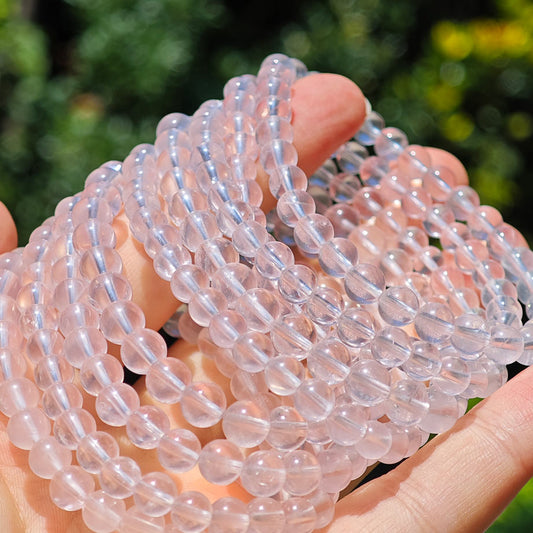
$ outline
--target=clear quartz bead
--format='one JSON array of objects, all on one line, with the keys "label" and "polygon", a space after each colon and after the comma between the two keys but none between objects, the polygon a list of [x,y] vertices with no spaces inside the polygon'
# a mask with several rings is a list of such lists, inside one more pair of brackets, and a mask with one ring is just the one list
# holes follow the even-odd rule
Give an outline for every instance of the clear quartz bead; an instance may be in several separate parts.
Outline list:
[{"label": "clear quartz bead", "polygon": [[135,503],[138,509],[143,513],[152,517],[158,517],[163,516],[168,513],[178,494],[178,492],[174,482],[170,476],[161,472],[152,472],[143,476],[135,485],[133,494]]},{"label": "clear quartz bead", "polygon": [[56,472],[71,464],[72,460],[72,454],[70,450],[59,443],[54,437],[47,436],[33,444],[28,456],[28,463],[33,473],[42,478],[47,479],[51,479]]},{"label": "clear quartz bead", "polygon": [[110,459],[104,463],[99,475],[99,479],[101,487],[106,493],[113,497],[123,499],[132,495],[135,485],[141,478],[141,471],[137,463],[131,458],[122,456],[118,456]]},{"label": "clear quartz bead", "polygon": [[89,496],[94,491],[95,483],[91,475],[78,466],[69,465],[56,472],[52,478],[49,489],[51,498],[55,505],[61,509],[72,511],[81,509]]},{"label": "clear quartz bead", "polygon": [[135,330],[144,328],[145,324],[145,317],[140,307],[132,301],[124,300],[118,300],[108,305],[103,311],[101,318],[101,330],[107,340],[116,344],[121,344],[126,337]]},{"label": "clear quartz bead", "polygon": [[387,326],[379,331],[371,342],[370,347],[373,355],[376,361],[389,368],[400,366],[408,360],[411,355],[412,347],[412,341],[408,334],[401,328],[392,326]]},{"label": "clear quartz bead", "polygon": [[270,430],[266,440],[274,448],[281,451],[289,451],[298,448],[305,440],[307,432],[307,423],[294,407],[286,406],[279,406],[271,411],[270,418]]},{"label": "clear quartz bead", "polygon": [[268,386],[271,391],[279,396],[288,396],[293,394],[305,378],[305,369],[303,365],[297,358],[289,356],[278,356],[269,360],[265,369],[265,379]]},{"label": "clear quartz bead", "polygon": [[321,469],[322,477],[320,484],[320,488],[325,492],[333,494],[339,492],[345,488],[351,480],[351,462],[349,456],[338,447],[333,449],[323,450],[317,454],[317,459]]},{"label": "clear quartz bead", "polygon": [[160,360],[151,366],[148,371],[146,377],[146,388],[153,398],[163,403],[172,404],[176,403],[180,400],[184,390],[192,381],[191,372],[185,363],[178,359],[169,357]]},{"label": "clear quartz bead", "polygon": [[245,503],[233,497],[225,497],[219,499],[214,502],[212,510],[212,519],[209,528],[210,533],[247,533],[250,519],[248,515]]},{"label": "clear quartz bead", "polygon": [[82,517],[86,526],[96,533],[111,533],[117,530],[121,519],[126,510],[126,506],[123,501],[112,497],[101,491],[97,491],[89,494],[84,503],[82,510]]},{"label": "clear quartz bead", "polygon": [[104,464],[110,459],[118,457],[119,453],[119,446],[114,437],[107,433],[102,431],[93,431],[82,438],[78,444],[76,451],[76,457],[79,465],[87,471],[91,473],[96,474],[102,470]]},{"label": "clear quartz bead", "polygon": [[345,383],[346,391],[353,399],[357,404],[370,407],[379,404],[388,398],[390,392],[391,378],[389,372],[386,368],[376,361],[370,360],[362,360],[355,363],[351,368],[350,373]]},{"label": "clear quartz bead", "polygon": [[146,405],[142,406],[129,416],[126,425],[126,432],[131,442],[136,446],[142,449],[153,449],[157,447],[161,439],[170,429],[170,422],[168,417],[162,409],[156,406]]},{"label": "clear quartz bead", "polygon": [[194,491],[182,492],[176,499],[171,509],[171,517],[172,523],[176,525],[184,533],[199,533],[207,529],[211,521],[212,509],[210,501],[204,494]]},{"label": "clear quartz bead", "polygon": [[307,499],[298,497],[289,497],[283,504],[286,522],[286,530],[295,533],[309,533],[314,530],[317,522],[317,514],[314,507]]},{"label": "clear quartz bead", "polygon": [[233,482],[239,477],[241,471],[244,458],[242,453],[238,446],[229,440],[223,439],[216,439],[204,446],[199,456],[198,463],[199,469],[203,477],[208,481],[217,485],[227,485]]},{"label": "clear quartz bead", "polygon": [[250,529],[255,533],[282,533],[285,523],[285,516],[283,510],[282,504],[272,498],[255,498],[248,503],[247,510],[250,517]]},{"label": "clear quartz bead", "polygon": [[216,383],[209,383],[197,382],[190,385],[184,390],[181,401],[181,406],[182,412],[186,420],[192,425],[196,427],[210,427],[220,421],[226,408],[226,398],[222,389]]},{"label": "clear quartz bead", "polygon": [[385,281],[384,276],[380,269],[370,264],[362,263],[353,267],[346,273],[345,284],[345,289],[348,297],[357,303],[363,304],[367,304],[376,302],[382,293],[385,287]]},{"label": "clear quartz bead", "polygon": [[135,373],[140,374],[146,374],[152,365],[159,361],[166,359],[167,349],[165,342],[159,333],[149,329],[142,328],[140,329],[135,329],[122,340],[122,344],[120,350],[121,359],[126,367]]},{"label": "clear quartz bead", "polygon": [[293,398],[295,406],[299,413],[309,422],[317,422],[326,419],[333,409],[335,404],[334,393],[332,389],[326,382],[319,379],[309,379],[302,382],[294,394]]},{"label": "clear quartz bead", "polygon": [[284,488],[287,492],[293,496],[304,496],[314,491],[319,486],[321,479],[321,470],[320,465],[315,455],[305,450],[296,450],[288,453],[283,457],[283,461],[286,473],[286,478]]},{"label": "clear quartz bead", "polygon": [[283,487],[286,477],[286,472],[284,464],[280,456],[273,450],[267,450],[253,452],[244,461],[240,476],[240,480],[244,488],[252,495],[258,497],[268,497],[273,496],[279,492]]},{"label": "clear quartz bead", "polygon": [[177,472],[188,472],[197,464],[201,449],[201,444],[196,435],[187,429],[176,428],[169,431],[159,440],[157,451],[158,457],[161,464],[164,468]]}]

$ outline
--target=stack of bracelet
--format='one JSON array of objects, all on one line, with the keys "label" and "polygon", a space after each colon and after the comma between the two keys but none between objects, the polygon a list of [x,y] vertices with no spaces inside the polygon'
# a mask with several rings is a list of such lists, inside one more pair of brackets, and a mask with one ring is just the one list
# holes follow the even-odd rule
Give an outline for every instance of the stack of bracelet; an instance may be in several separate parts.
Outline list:
[{"label": "stack of bracelet", "polygon": [[[35,475],[49,479],[51,500],[63,510],[82,510],[83,521],[94,532],[307,532],[330,523],[338,493],[375,461],[394,463],[414,453],[432,433],[444,432],[465,412],[468,398],[487,396],[507,380],[506,363],[533,363],[532,325],[522,325],[522,302],[528,312],[533,301],[533,252],[518,246],[519,237],[494,208],[479,205],[479,198],[469,186],[454,187],[451,170],[433,166],[425,149],[409,145],[404,132],[384,126],[381,117],[369,108],[363,128],[308,180],[292,143],[290,85],[307,72],[301,63],[278,54],[265,59],[257,76],[233,78],[224,88],[224,99],[205,102],[192,117],[170,114],[159,122],[155,144],[137,146],[123,163],[108,162],[88,176],[84,191],[59,203],[54,216],[33,232],[27,247],[0,256],[0,409],[9,419],[7,431],[13,445],[29,451],[29,464]],[[124,209],[133,236],[143,245],[158,276],[170,282],[171,293],[184,304],[166,327],[193,343],[231,380],[232,404],[218,384],[193,381],[187,364],[169,356],[161,334],[146,328],[143,311],[133,302],[131,285],[123,274],[113,221]],[[162,470],[146,473],[134,459],[121,454],[117,439],[98,428],[94,417],[85,407],[74,378],[95,401],[97,415],[105,425],[124,428],[129,439],[138,448],[156,451]],[[209,484],[224,485],[238,482],[250,495],[247,502],[227,496],[214,501],[189,486],[179,490],[167,472],[184,473],[196,468]],[[203,445],[191,430],[172,427],[168,414],[157,404],[178,405],[189,425],[205,429],[220,422],[225,436]],[[258,160],[265,170],[278,207],[267,216],[261,211],[262,192],[255,180]],[[124,382],[124,367],[146,377],[146,388],[155,405],[142,405],[135,389]],[[121,362],[108,353],[108,343],[120,345]],[[27,357],[34,368],[34,380],[26,378]],[[296,262],[293,248],[310,259]]]}]

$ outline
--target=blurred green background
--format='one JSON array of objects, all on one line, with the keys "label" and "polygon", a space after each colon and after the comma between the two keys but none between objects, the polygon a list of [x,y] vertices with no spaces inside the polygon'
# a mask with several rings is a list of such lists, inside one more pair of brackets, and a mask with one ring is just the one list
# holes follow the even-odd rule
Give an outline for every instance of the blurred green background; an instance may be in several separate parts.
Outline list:
[{"label": "blurred green background", "polygon": [[[442,147],[461,157],[483,202],[493,205],[533,243],[531,212],[533,189],[533,2],[524,0],[450,0],[442,3],[425,0],[331,0],[298,2],[245,0],[0,0],[0,197],[14,214],[20,233],[20,245],[25,243],[32,229],[51,213],[59,199],[79,191],[87,174],[107,159],[123,159],[135,144],[153,141],[155,126],[162,115],[174,111],[192,113],[204,99],[220,97],[224,82],[234,75],[256,71],[263,57],[277,50],[302,59],[310,69],[343,74],[357,82],[389,124],[405,129],[412,142]],[[490,531],[495,532],[527,531],[533,527],[533,484],[529,484]]]}]

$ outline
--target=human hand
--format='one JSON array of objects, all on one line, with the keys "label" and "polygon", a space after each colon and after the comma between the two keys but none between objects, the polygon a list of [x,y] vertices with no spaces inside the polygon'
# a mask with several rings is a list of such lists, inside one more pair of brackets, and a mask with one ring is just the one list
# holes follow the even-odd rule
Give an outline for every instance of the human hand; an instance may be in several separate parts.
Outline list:
[{"label": "human hand", "polygon": [[[533,458],[529,445],[533,432],[533,399],[528,381],[530,371],[526,370],[461,419],[452,430],[434,439],[421,450],[390,473],[361,487],[339,502],[335,520],[326,530],[334,532],[363,530],[424,531],[478,531],[489,525],[532,474]],[[302,167],[308,175],[359,127],[364,115],[364,102],[361,94],[351,82],[336,76],[322,75],[301,80],[295,88],[293,100],[295,139]],[[0,435],[0,515],[5,531],[86,531],[79,514],[61,511],[51,504],[48,494],[48,481],[37,478],[27,466],[27,453],[12,446],[3,431]],[[178,305],[166,284],[156,276],[144,251],[129,235],[124,219],[119,217],[115,224],[126,274],[133,286],[134,300],[144,309],[149,327],[158,330]],[[206,379],[219,383],[230,397],[228,381],[216,368],[212,360],[207,360],[191,345],[179,340],[170,348],[170,354],[186,362],[193,371],[194,379]],[[215,499],[228,494],[245,498],[245,492],[236,484],[226,487],[210,485],[195,470],[185,476],[179,476],[178,486],[201,491]],[[119,439],[122,454],[133,456],[146,471],[161,469],[154,454],[134,447],[124,438],[122,429],[105,428]],[[466,183],[466,172],[455,158],[439,150],[431,150],[433,164],[440,163],[452,168],[459,183]],[[14,227],[4,211],[0,209],[0,226],[4,240],[0,242],[0,251],[10,250],[14,244]],[[211,430],[195,430],[203,442],[222,436],[219,425]],[[166,408],[173,426],[187,427],[176,409]],[[135,384],[143,405],[151,402],[142,379]],[[86,396],[84,407],[94,413],[94,398]],[[0,421],[5,424],[3,414]]]}]

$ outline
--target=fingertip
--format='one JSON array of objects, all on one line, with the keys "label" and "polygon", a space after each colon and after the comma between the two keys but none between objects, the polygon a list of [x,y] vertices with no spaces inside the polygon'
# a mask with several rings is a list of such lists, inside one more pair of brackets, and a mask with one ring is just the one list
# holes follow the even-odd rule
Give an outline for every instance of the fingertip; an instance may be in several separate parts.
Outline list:
[{"label": "fingertip", "polygon": [[464,166],[458,158],[447,151],[437,148],[429,147],[431,148],[427,148],[430,154],[433,167],[434,166],[442,166],[446,167],[452,171],[455,177],[456,181],[455,185],[468,185],[469,180],[467,171]]},{"label": "fingertip", "polygon": [[17,233],[15,224],[11,215],[4,203],[0,201],[0,254],[14,249],[17,245]]}]

